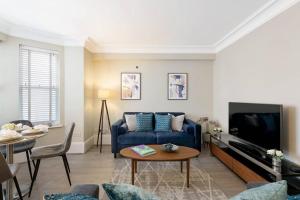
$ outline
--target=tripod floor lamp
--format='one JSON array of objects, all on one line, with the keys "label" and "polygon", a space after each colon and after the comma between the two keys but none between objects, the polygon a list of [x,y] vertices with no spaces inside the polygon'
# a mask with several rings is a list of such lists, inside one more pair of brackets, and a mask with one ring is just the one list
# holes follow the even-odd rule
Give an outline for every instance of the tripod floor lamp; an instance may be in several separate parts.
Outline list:
[{"label": "tripod floor lamp", "polygon": [[99,144],[99,137],[100,139],[100,153],[102,152],[103,134],[103,130],[104,114],[105,116],[104,112],[106,112],[107,120],[108,120],[108,124],[110,132],[111,134],[111,126],[108,109],[107,106],[107,99],[109,98],[109,94],[110,94],[109,90],[103,89],[101,90],[99,90],[97,94],[98,99],[102,100],[101,101],[101,107],[99,123],[98,133],[97,140],[97,147]]}]

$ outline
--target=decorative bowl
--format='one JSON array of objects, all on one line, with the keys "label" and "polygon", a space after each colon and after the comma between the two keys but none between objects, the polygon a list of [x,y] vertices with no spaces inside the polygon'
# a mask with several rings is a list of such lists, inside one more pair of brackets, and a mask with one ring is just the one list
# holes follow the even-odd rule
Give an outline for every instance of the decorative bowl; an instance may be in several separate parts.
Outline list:
[{"label": "decorative bowl", "polygon": [[177,145],[169,143],[165,144],[162,144],[161,146],[161,150],[167,152],[174,152],[178,150],[179,148]]}]

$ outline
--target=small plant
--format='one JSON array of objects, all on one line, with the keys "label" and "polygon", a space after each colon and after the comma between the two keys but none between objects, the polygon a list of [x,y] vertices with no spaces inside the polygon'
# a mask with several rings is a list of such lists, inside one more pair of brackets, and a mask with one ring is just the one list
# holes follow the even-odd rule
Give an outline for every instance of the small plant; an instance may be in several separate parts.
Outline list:
[{"label": "small plant", "polygon": [[267,154],[273,156],[271,157],[279,160],[280,160],[284,158],[284,156],[282,152],[282,151],[274,149],[269,149],[271,150],[267,150]]},{"label": "small plant", "polygon": [[222,132],[222,128],[218,127],[216,127],[212,130],[217,133],[221,133]]}]

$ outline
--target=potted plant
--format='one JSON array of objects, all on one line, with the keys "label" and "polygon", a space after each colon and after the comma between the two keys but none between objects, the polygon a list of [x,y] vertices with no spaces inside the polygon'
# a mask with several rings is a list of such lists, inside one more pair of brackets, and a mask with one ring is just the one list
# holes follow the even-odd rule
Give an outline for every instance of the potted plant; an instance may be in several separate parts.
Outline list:
[{"label": "potted plant", "polygon": [[281,166],[281,161],[284,157],[284,156],[282,152],[282,151],[274,149],[269,149],[271,150],[267,150],[267,154],[271,156],[272,157],[272,161],[273,169],[277,171],[280,170]]}]

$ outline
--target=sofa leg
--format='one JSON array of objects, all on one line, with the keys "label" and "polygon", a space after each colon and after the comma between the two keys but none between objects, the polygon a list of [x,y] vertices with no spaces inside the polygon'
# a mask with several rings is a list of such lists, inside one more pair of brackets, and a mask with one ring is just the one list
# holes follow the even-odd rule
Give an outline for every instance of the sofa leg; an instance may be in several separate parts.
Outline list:
[{"label": "sofa leg", "polygon": [[116,152],[115,154],[114,152],[114,158],[118,157],[117,156]]}]

